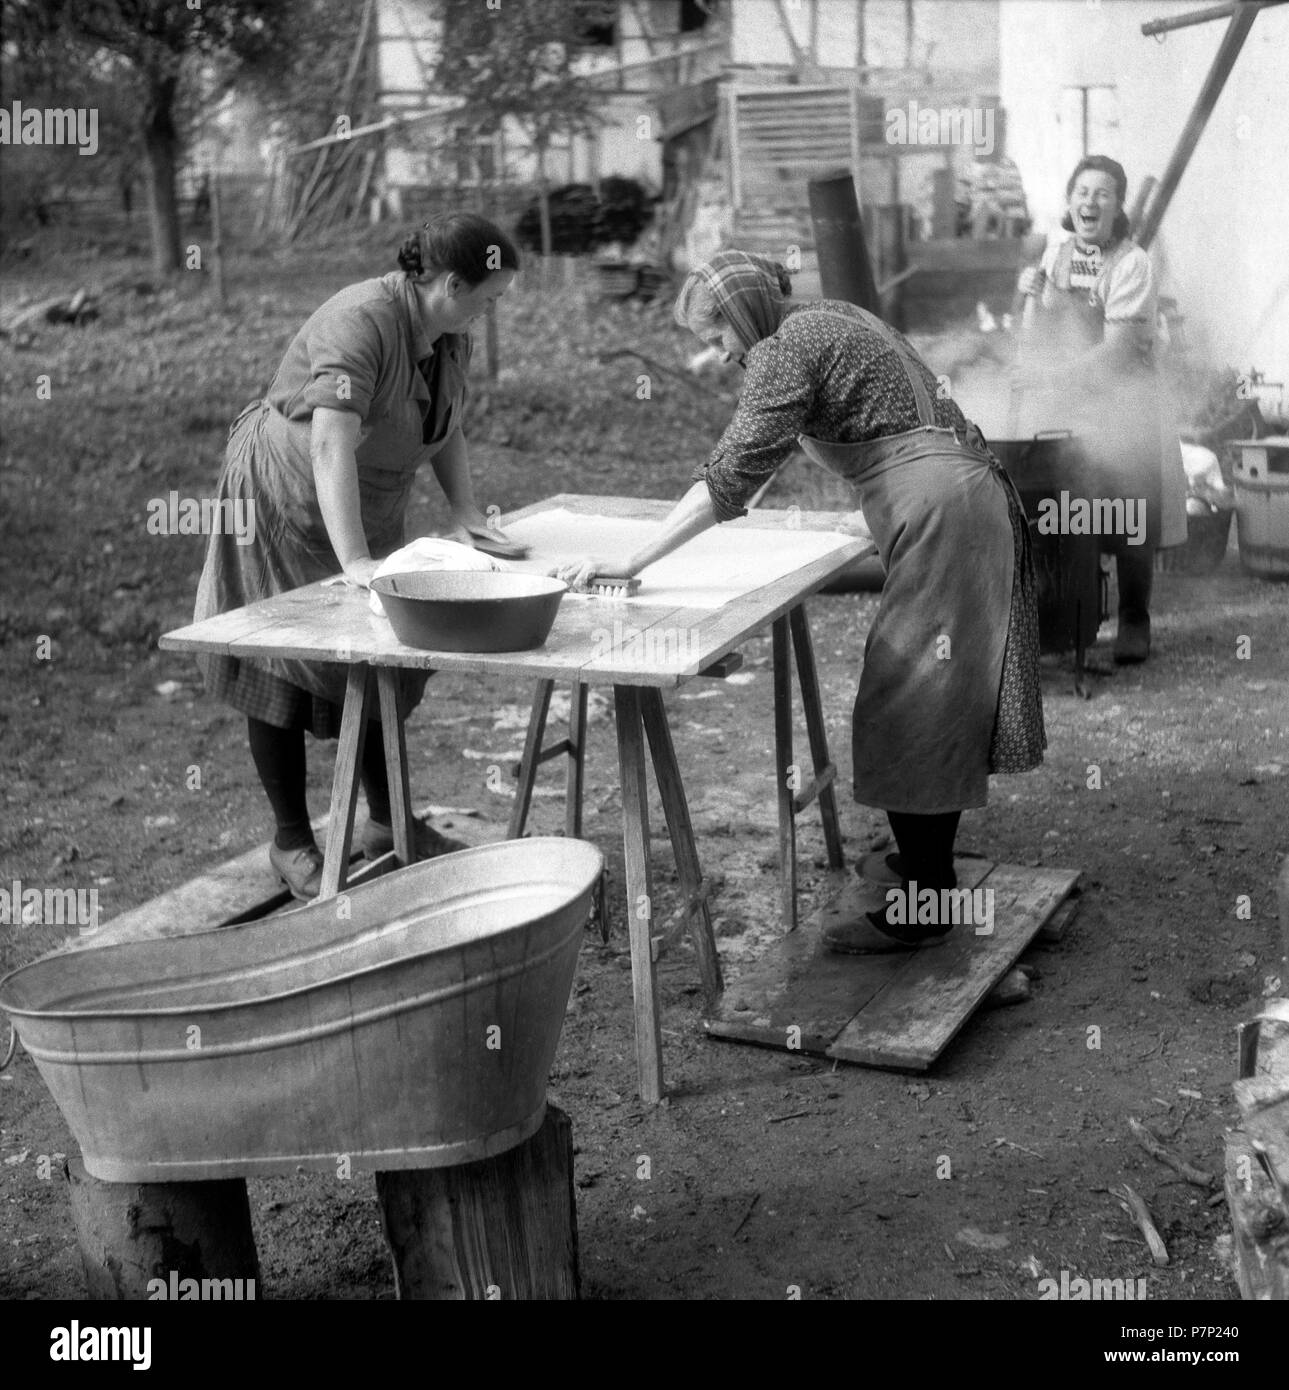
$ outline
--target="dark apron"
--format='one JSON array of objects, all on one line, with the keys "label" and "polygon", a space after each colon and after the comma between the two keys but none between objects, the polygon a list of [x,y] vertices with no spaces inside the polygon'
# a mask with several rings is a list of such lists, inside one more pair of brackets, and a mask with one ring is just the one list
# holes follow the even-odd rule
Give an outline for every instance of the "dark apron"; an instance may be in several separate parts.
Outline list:
[{"label": "dark apron", "polygon": [[800,436],[806,456],[853,485],[887,573],[879,608],[868,635],[853,718],[855,800],[883,809],[914,814],[934,814],[986,805],[989,773],[1029,770],[1041,761],[1044,742],[1038,662],[1038,620],[1029,536],[1020,497],[973,424],[963,432],[937,426],[926,386],[887,325],[866,312],[862,322],[894,348],[917,401],[919,428],[865,442],[846,444]]},{"label": "dark apron", "polygon": [[[1085,452],[1095,497],[1144,502],[1145,526],[1143,545],[1151,548],[1161,543],[1163,510],[1160,400],[1154,363],[1145,358],[1119,376],[1113,388],[1095,396],[1073,397],[1066,391],[1054,413],[1072,421],[1075,433]],[[1086,287],[1071,285],[1073,238],[1062,245],[1042,306],[1044,336],[1058,356],[1072,358],[1103,343],[1105,334],[1105,310]],[[1134,550],[1125,537],[1107,536],[1100,538],[1102,551]],[[1100,273],[1104,275],[1131,245],[1123,240],[1111,250]]]}]

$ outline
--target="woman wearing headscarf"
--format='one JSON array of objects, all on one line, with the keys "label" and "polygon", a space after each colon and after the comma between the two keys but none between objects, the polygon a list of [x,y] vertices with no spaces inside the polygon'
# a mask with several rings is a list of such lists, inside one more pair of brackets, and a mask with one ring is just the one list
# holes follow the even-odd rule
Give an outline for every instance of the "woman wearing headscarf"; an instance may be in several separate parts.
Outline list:
[{"label": "woman wearing headscarf", "polygon": [[1017,381],[1038,396],[1026,405],[1027,429],[1071,425],[1087,452],[1097,496],[1144,504],[1145,526],[1132,534],[1101,536],[1101,551],[1117,556],[1118,625],[1112,654],[1119,664],[1143,662],[1150,654],[1150,604],[1156,548],[1182,544],[1186,541],[1185,480],[1177,434],[1162,415],[1155,356],[1157,289],[1150,258],[1131,238],[1125,210],[1127,183],[1124,168],[1112,158],[1092,155],[1080,160],[1067,183],[1063,236],[1049,241],[1039,266],[1023,271],[1019,286],[1038,312],[1027,312],[1026,359],[1018,364]]},{"label": "woman wearing headscarf", "polygon": [[852,484],[887,573],[879,608],[867,638],[853,719],[854,784],[856,801],[886,810],[899,851],[863,868],[875,891],[864,913],[825,932],[831,949],[856,952],[900,951],[944,937],[950,924],[904,925],[887,918],[888,887],[950,888],[956,885],[952,851],[962,810],[986,805],[990,773],[1027,771],[1040,763],[1045,742],[1041,703],[1037,610],[1026,520],[1018,497],[976,427],[965,418],[903,336],[863,309],[836,300],[789,305],[790,284],[782,266],[759,257],[729,250],[689,273],[675,305],[676,320],[746,369],[739,405],[713,453],[651,543],[621,563],[590,557],[559,572],[578,586],[597,576],[628,578],[710,526],[746,514],[746,502],[796,448]]},{"label": "woman wearing headscarf", "polygon": [[[211,534],[196,603],[195,622],[340,573],[366,587],[382,558],[402,546],[407,507],[417,469],[429,461],[451,509],[457,535],[495,553],[506,541],[489,524],[475,501],[463,428],[471,323],[508,288],[519,266],[517,251],[501,229],[473,213],[439,215],[401,245],[397,271],[349,286],[322,304],[296,333],[265,396],[247,406],[231,427],[218,494],[255,517],[249,546],[228,535]],[[338,737],[347,674],[343,664],[209,655],[199,658],[208,692],[246,716],[251,756],[277,823],[269,860],[295,898],[307,901],[319,892],[323,858],[314,838],[306,801],[305,731],[322,740]],[[378,728],[366,737],[360,776],[370,812],[360,838],[366,857],[375,858],[393,847],[388,781]],[[425,859],[465,847],[418,819],[414,824],[416,857]],[[422,699],[427,672],[399,674],[399,714],[404,718]]]}]

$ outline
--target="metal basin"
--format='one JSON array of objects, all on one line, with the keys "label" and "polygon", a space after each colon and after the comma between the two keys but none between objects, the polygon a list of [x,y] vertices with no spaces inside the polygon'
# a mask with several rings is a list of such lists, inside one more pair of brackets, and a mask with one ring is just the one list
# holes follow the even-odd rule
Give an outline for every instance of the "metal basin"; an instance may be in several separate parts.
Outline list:
[{"label": "metal basin", "polygon": [[599,850],[584,841],[544,836],[481,847],[412,866],[283,916],[166,939],[81,948],[44,957],[0,980],[0,999],[81,1147],[88,1172],[108,1181],[172,1181],[305,1168],[336,1173],[344,1162],[365,1169],[449,1166],[490,1156],[530,1138],[544,1117],[546,1084],[603,861]]},{"label": "metal basin", "polygon": [[403,644],[424,649],[458,652],[493,652],[528,650],[542,645],[548,636],[567,586],[562,580],[524,573],[476,571],[434,571],[383,576],[372,582],[396,635]]}]

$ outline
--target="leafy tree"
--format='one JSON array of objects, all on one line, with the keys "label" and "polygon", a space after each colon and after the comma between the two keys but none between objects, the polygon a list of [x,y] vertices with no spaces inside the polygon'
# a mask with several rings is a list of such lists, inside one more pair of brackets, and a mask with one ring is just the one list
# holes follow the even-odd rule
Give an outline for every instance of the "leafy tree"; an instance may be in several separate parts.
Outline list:
[{"label": "leafy tree", "polygon": [[436,79],[439,90],[465,98],[464,111],[454,115],[455,122],[473,134],[492,135],[508,116],[521,126],[535,151],[542,199],[542,253],[550,253],[549,209],[546,194],[546,155],[554,136],[589,132],[597,123],[594,90],[574,71],[574,62],[592,29],[612,23],[618,6],[607,0],[440,0],[442,35]]},{"label": "leafy tree", "polygon": [[120,197],[126,210],[137,176],[137,160],[130,157],[127,147],[134,111],[127,92],[122,89],[120,63],[107,54],[102,61],[86,62],[83,55],[68,52],[67,45],[55,39],[18,47],[11,44],[0,50],[0,107],[9,112],[16,101],[25,109],[67,108],[96,111],[97,152],[93,158],[82,157],[76,145],[13,145],[0,149],[3,194],[2,214],[8,230],[57,222],[57,205],[66,195],[90,193]]},{"label": "leafy tree", "polygon": [[338,117],[346,114],[356,126],[360,112],[339,110],[337,102],[350,66],[362,16],[363,4],[358,0],[282,0],[292,13],[290,37],[269,63],[258,61],[240,66],[233,75],[240,90],[251,92],[272,121],[274,132],[293,146],[331,134]]},{"label": "leafy tree", "polygon": [[155,269],[162,275],[180,268],[180,242],[175,179],[180,149],[180,115],[184,90],[198,78],[220,73],[225,81],[240,69],[262,70],[281,65],[293,42],[298,0],[4,0],[4,37],[21,52],[32,46],[64,47],[86,66],[116,58],[133,96],[135,138],[139,141],[146,177]]}]

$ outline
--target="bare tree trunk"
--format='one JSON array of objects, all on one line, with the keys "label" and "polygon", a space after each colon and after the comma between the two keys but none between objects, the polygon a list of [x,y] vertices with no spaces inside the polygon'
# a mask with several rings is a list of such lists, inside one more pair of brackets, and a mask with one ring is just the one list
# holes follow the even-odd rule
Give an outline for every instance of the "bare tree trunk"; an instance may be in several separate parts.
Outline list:
[{"label": "bare tree trunk", "polygon": [[144,73],[146,96],[141,130],[145,167],[154,267],[157,274],[163,276],[176,272],[181,268],[180,235],[176,192],[177,140],[173,112],[178,76],[157,72]]}]

